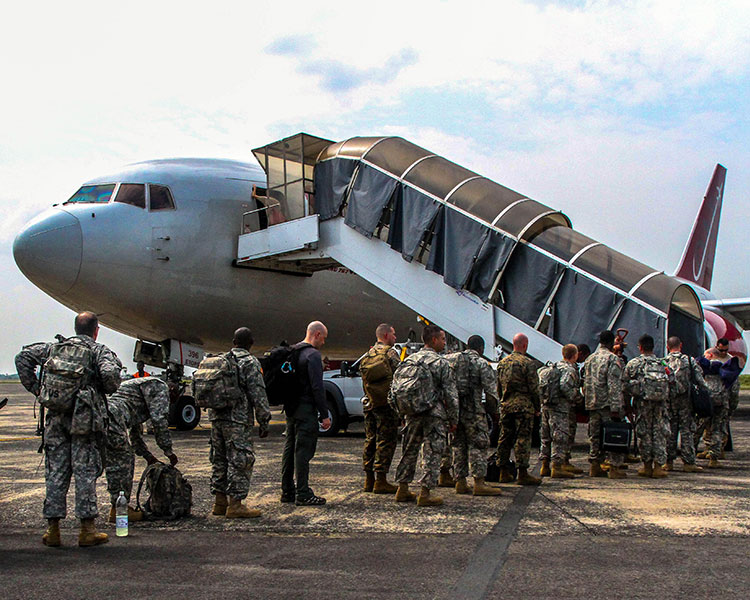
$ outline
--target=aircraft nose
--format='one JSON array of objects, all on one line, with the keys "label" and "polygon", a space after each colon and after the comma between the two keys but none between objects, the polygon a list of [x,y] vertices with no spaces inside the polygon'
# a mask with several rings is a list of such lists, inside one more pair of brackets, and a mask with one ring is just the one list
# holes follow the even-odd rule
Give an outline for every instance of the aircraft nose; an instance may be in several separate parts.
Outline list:
[{"label": "aircraft nose", "polygon": [[75,284],[80,270],[82,255],[82,233],[79,221],[76,217],[61,209],[54,208],[44,212],[28,223],[15,239],[13,245],[13,253],[16,264],[27,278],[45,291],[55,293],[65,293]]}]

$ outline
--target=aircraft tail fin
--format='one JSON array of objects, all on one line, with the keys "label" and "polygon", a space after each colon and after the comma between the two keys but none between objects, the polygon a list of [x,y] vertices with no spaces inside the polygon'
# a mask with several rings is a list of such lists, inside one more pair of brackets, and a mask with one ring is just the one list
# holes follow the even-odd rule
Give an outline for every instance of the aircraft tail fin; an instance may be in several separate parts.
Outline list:
[{"label": "aircraft tail fin", "polygon": [[710,290],[712,278],[723,196],[726,173],[726,169],[721,164],[717,164],[695,221],[675,276],[691,281],[704,288]]}]

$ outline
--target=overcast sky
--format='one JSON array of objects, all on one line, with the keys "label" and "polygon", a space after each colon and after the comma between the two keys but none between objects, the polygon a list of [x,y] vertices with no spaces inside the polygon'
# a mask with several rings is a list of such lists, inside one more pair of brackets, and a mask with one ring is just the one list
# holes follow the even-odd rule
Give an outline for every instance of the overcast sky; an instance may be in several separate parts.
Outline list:
[{"label": "overcast sky", "polygon": [[[16,268],[10,249],[15,235],[34,214],[70,196],[84,180],[134,161],[175,156],[217,157],[253,161],[250,149],[301,131],[336,140],[358,135],[397,134],[569,215],[576,229],[665,272],[673,273],[716,162],[728,168],[713,290],[722,296],[750,296],[750,250],[745,242],[749,220],[750,158],[750,3],[673,1],[589,2],[566,1],[314,3],[167,2],[110,2],[20,3],[4,8],[0,28],[0,54],[3,58],[0,115],[0,372],[14,372],[13,357],[22,344],[70,332],[72,314],[29,283]],[[130,367],[133,343],[122,335],[104,331],[101,340],[111,345]]]}]

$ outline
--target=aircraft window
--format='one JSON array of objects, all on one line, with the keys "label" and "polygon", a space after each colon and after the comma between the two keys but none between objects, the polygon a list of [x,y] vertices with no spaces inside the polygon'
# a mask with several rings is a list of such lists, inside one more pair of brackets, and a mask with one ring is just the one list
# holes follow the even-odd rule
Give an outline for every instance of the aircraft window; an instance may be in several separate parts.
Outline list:
[{"label": "aircraft window", "polygon": [[145,209],[146,205],[145,198],[145,186],[142,184],[121,184],[114,202],[129,204],[140,208]]},{"label": "aircraft window", "polygon": [[158,210],[173,209],[175,208],[173,200],[169,189],[165,186],[149,184],[150,200],[150,210],[154,211]]},{"label": "aircraft window", "polygon": [[104,185],[91,185],[83,186],[65,203],[108,203],[115,188],[115,184],[106,184]]}]

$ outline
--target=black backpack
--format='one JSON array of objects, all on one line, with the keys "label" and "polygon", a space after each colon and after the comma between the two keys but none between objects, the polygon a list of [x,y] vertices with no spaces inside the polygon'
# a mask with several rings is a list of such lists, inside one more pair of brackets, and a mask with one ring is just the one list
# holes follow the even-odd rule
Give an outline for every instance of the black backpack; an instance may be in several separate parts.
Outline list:
[{"label": "black backpack", "polygon": [[[136,510],[142,510],[146,519],[158,519],[173,520],[190,515],[192,503],[192,486],[177,468],[159,461],[147,466],[141,477],[136,496]],[[143,505],[140,504],[140,496],[144,483],[149,497]]]},{"label": "black backpack", "polygon": [[300,375],[298,371],[299,356],[302,350],[312,346],[304,343],[291,346],[283,344],[265,353],[260,360],[263,374],[267,397],[271,405],[284,405],[285,412],[290,415],[296,410],[303,388]]},{"label": "black backpack", "polygon": [[688,362],[690,375],[689,379],[688,392],[692,408],[695,415],[700,418],[712,417],[714,413],[714,405],[713,400],[709,391],[699,386],[695,378],[693,365],[692,364],[692,359],[688,356]]}]

